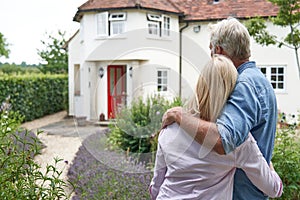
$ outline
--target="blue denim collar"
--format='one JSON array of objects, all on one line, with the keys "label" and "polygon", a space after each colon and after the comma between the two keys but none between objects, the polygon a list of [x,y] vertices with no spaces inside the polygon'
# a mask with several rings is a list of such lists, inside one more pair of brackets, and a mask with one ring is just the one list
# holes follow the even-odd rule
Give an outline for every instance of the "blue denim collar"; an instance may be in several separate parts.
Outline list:
[{"label": "blue denim collar", "polygon": [[241,74],[245,69],[250,68],[256,67],[256,65],[255,61],[249,61],[247,62],[246,62],[241,65],[237,68],[238,73]]}]

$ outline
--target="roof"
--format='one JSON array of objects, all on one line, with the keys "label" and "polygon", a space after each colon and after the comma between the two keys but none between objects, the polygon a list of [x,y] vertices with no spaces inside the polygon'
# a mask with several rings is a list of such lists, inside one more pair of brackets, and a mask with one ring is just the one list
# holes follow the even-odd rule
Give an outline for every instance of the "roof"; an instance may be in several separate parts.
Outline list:
[{"label": "roof", "polygon": [[161,11],[175,14],[183,16],[183,21],[203,21],[223,19],[232,16],[238,18],[245,18],[258,16],[265,17],[272,16],[276,16],[278,12],[278,7],[274,6],[272,3],[267,0],[218,0],[220,1],[212,0],[89,0],[79,7],[77,12],[74,17],[74,21],[80,21],[80,19],[85,12],[98,11],[103,11],[121,9],[140,9]]},{"label": "roof", "polygon": [[[245,18],[258,16],[265,17],[272,16],[276,16],[278,12],[278,7],[273,5],[272,3],[267,0],[219,0],[219,3],[214,3],[214,0],[192,0],[188,7],[183,10],[186,15],[185,20],[205,20],[222,19],[226,18],[230,16],[238,18]],[[175,1],[181,2],[183,1],[177,0],[172,0]]]}]

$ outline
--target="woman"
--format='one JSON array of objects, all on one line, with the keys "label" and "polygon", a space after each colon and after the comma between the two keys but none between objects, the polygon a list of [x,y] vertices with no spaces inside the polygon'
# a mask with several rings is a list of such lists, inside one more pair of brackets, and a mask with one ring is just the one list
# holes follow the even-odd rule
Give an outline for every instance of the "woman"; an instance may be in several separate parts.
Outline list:
[{"label": "woman", "polygon": [[[154,175],[149,190],[152,199],[208,199],[212,200],[217,199],[232,199],[234,173],[237,167],[243,169],[253,184],[268,196],[273,197],[279,197],[282,193],[282,183],[280,178],[271,165],[269,166],[263,157],[254,139],[250,133],[245,142],[239,146],[236,150],[229,154],[225,155],[220,155],[211,150],[212,148],[206,148],[198,143],[188,134],[175,123],[174,123],[161,131],[158,141],[158,146],[155,164]],[[199,77],[196,89],[196,95],[191,101],[188,107],[189,112],[203,119],[210,121],[215,121],[220,113],[227,99],[234,88],[237,78],[237,72],[231,60],[224,56],[215,54],[205,67]]]}]

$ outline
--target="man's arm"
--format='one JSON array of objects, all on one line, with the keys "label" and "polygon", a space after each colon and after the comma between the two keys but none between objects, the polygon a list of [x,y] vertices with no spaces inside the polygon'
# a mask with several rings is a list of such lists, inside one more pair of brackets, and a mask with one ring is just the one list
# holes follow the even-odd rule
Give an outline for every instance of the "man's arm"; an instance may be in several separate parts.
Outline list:
[{"label": "man's arm", "polygon": [[182,107],[175,107],[170,109],[164,114],[163,119],[162,127],[165,127],[175,122],[179,124],[181,128],[182,128],[199,143],[209,149],[212,149],[219,154],[225,154],[224,148],[223,147],[221,138],[217,128],[217,125],[215,123],[209,122],[193,116],[184,111]]}]

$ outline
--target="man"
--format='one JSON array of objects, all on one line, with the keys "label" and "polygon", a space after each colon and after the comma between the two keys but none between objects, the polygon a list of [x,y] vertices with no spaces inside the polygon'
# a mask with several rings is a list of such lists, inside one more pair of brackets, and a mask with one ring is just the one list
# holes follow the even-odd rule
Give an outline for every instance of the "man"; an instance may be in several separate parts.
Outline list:
[{"label": "man", "polygon": [[[163,117],[163,127],[175,122],[179,124],[185,131],[194,136],[196,141],[205,146],[211,148],[219,154],[227,154],[233,151],[237,147],[244,142],[249,132],[254,136],[261,151],[268,163],[270,162],[274,145],[277,119],[277,107],[276,98],[272,86],[256,66],[255,62],[249,61],[250,55],[250,36],[245,26],[234,18],[229,18],[216,24],[211,31],[211,37],[210,46],[212,54],[221,54],[230,58],[233,62],[239,74],[236,86],[233,92],[227,101],[222,113],[218,118],[216,122],[211,122],[190,116],[180,107],[176,107],[168,110]],[[235,172],[233,199],[242,200],[254,199],[256,200],[268,198],[252,184],[243,171],[240,169]]]}]

